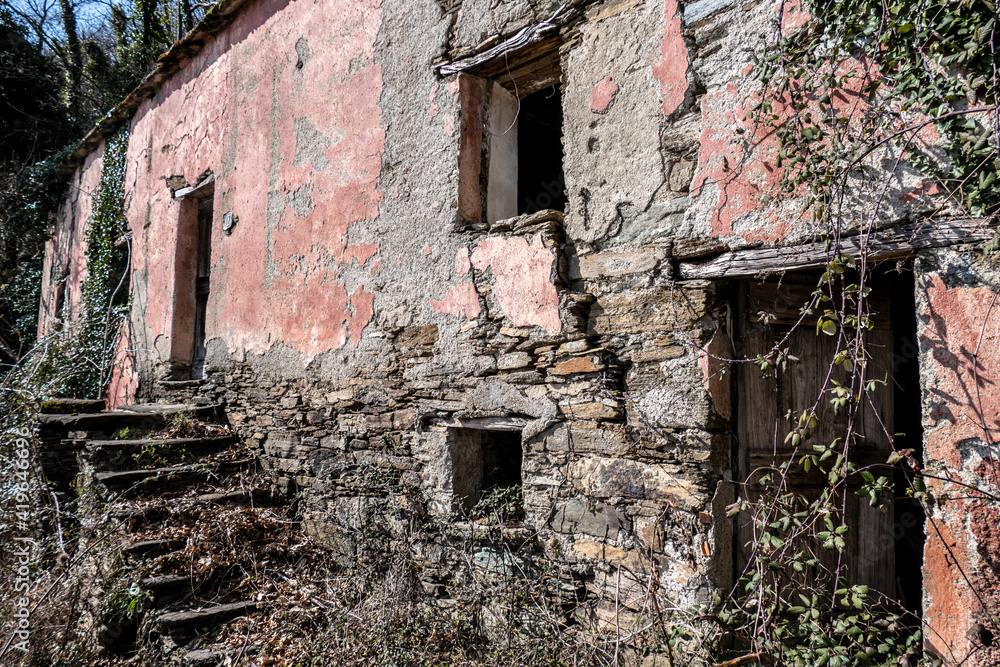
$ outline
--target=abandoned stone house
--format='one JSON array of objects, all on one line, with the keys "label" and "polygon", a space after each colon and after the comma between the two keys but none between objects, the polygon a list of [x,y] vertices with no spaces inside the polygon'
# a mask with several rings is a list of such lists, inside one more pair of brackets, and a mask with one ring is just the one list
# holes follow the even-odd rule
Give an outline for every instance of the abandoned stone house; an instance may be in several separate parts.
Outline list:
[{"label": "abandoned stone house", "polygon": [[[393,470],[432,515],[459,516],[498,483],[521,487],[525,526],[535,535],[543,557],[584,571],[597,617],[610,616],[623,565],[638,589],[653,568],[675,605],[703,603],[732,586],[746,534],[725,512],[749,472],[774,454],[776,413],[800,408],[830,358],[808,326],[791,344],[804,369],[777,400],[754,367],[724,361],[766,350],[749,311],[764,303],[779,324],[790,324],[829,256],[794,202],[763,201],[776,176],[765,160],[730,170],[752,58],[774,31],[776,3],[734,0],[630,0],[557,4],[471,0],[223,0],[204,23],[178,43],[114,114],[130,118],[125,185],[131,268],[131,309],[111,394],[116,406],[179,393],[221,401],[230,420],[288,492],[301,494],[304,522],[350,558],[337,526],[363,513],[366,495],[339,483],[338,470],[365,461]],[[912,173],[892,181],[881,221],[893,270],[876,274],[878,364],[892,376],[871,411],[917,451],[948,502],[934,509],[935,529],[924,534],[920,508],[857,509],[849,550],[856,576],[923,614],[927,644],[943,656],[965,655],[971,627],[1000,606],[999,508],[958,485],[997,487],[998,274],[969,245],[993,237],[982,224],[926,217],[941,205]],[[82,248],[107,136],[99,125],[72,155],[73,177],[46,255],[41,316],[43,333],[74,314],[86,269]],[[446,592],[446,567],[429,556],[425,585]],[[872,463],[886,462],[890,440],[867,432]],[[794,29],[809,18],[792,5],[784,9],[783,29]],[[782,284],[754,277],[785,272]]]}]

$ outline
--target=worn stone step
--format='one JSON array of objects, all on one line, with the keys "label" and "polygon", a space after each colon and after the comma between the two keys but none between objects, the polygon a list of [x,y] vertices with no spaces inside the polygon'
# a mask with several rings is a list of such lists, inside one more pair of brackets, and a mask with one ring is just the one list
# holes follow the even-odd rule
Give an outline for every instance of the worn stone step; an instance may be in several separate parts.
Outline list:
[{"label": "worn stone step", "polygon": [[180,488],[227,475],[238,471],[252,469],[257,461],[251,458],[210,464],[201,463],[171,466],[149,469],[97,472],[93,477],[111,490],[121,490],[126,493],[145,493]]},{"label": "worn stone step", "polygon": [[46,398],[41,400],[40,407],[41,414],[62,414],[95,413],[104,411],[106,407],[106,402],[102,399],[83,399],[61,398]]},{"label": "worn stone step", "polygon": [[191,417],[206,421],[218,421],[220,414],[219,406],[213,404],[207,405],[175,404],[169,405],[150,404],[107,412],[72,414],[39,414],[39,425],[42,430],[53,431],[111,431],[123,428],[158,428],[165,425],[178,414],[188,413]]},{"label": "worn stone step", "polygon": [[161,575],[148,577],[140,581],[141,587],[150,595],[153,608],[161,608],[170,603],[179,600],[193,591],[193,583],[190,575]]},{"label": "worn stone step", "polygon": [[114,440],[98,440],[64,441],[63,442],[76,442],[86,450],[95,454],[109,454],[113,453],[128,454],[140,453],[145,449],[154,447],[167,449],[172,451],[189,450],[193,453],[206,453],[220,450],[237,442],[236,434],[227,434],[218,436],[186,438],[153,438]]},{"label": "worn stone step", "polygon": [[188,379],[186,380],[161,380],[157,383],[165,389],[179,389],[196,387],[206,384],[206,379]]},{"label": "worn stone step", "polygon": [[159,539],[145,540],[132,543],[123,547],[123,553],[130,556],[137,557],[146,557],[157,556],[183,549],[186,545],[186,540],[179,538],[168,538],[164,539]]},{"label": "worn stone step", "polygon": [[230,652],[224,649],[199,648],[194,650],[176,653],[171,659],[171,664],[180,667],[219,667],[225,664]]},{"label": "worn stone step", "polygon": [[283,504],[284,498],[265,489],[253,488],[217,493],[210,493],[197,496],[196,499],[199,503],[208,504],[252,505],[265,506],[271,506]]},{"label": "worn stone step", "polygon": [[169,632],[178,632],[187,629],[195,629],[205,626],[210,626],[225,622],[237,617],[257,611],[258,603],[253,601],[243,601],[227,604],[217,605],[203,609],[165,613],[156,620],[160,628]]}]

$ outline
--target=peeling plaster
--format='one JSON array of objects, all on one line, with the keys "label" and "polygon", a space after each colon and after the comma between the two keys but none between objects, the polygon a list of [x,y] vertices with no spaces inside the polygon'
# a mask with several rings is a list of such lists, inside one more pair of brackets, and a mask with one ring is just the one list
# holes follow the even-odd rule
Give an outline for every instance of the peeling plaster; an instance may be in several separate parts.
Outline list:
[{"label": "peeling plaster", "polygon": [[648,60],[653,69],[653,75],[659,81],[663,113],[669,117],[683,104],[688,88],[688,84],[686,76],[688,67],[688,51],[682,35],[682,21],[678,8],[677,0],[664,0],[664,27],[662,39],[657,53],[650,53]]},{"label": "peeling plaster", "polygon": [[454,268],[456,273],[460,275],[465,275],[471,270],[471,262],[467,247],[462,247],[457,251]]},{"label": "peeling plaster", "polygon": [[[955,657],[973,648],[965,632],[974,622],[991,622],[993,616],[982,610],[981,601],[997,605],[1000,571],[994,555],[1000,551],[1000,535],[996,531],[998,516],[994,504],[967,490],[979,486],[995,491],[1000,477],[996,464],[997,444],[1000,439],[1000,396],[994,389],[1000,381],[1000,316],[994,290],[980,285],[996,281],[996,273],[968,257],[949,251],[934,251],[935,261],[918,260],[917,269],[935,268],[917,284],[917,309],[921,378],[923,387],[924,465],[942,478],[927,478],[928,490],[937,497],[949,496],[951,500],[932,509],[936,529],[927,532],[923,562],[924,619],[929,628],[927,643],[941,655]],[[950,478],[969,486],[952,485]]]},{"label": "peeling plaster", "polygon": [[443,314],[460,315],[464,314],[467,319],[472,320],[478,317],[480,313],[479,297],[473,283],[450,286],[444,300],[431,300],[430,305],[436,311]]},{"label": "peeling plaster", "polygon": [[551,278],[554,259],[554,252],[544,247],[541,237],[536,236],[532,245],[522,237],[505,238],[491,237],[481,241],[471,256],[471,263],[480,272],[492,267],[495,280],[494,294],[505,316],[515,326],[540,326],[552,335],[562,330],[558,309],[558,294]]},{"label": "peeling plaster", "polygon": [[590,100],[590,108],[593,113],[604,113],[608,110],[614,99],[618,91],[618,86],[608,75],[593,87]]},{"label": "peeling plaster", "polygon": [[[146,339],[171,336],[175,235],[179,206],[162,183],[166,174],[182,175],[190,182],[207,168],[216,172],[216,217],[222,217],[222,193],[229,193],[224,207],[239,216],[242,224],[229,238],[213,223],[211,287],[206,324],[207,337],[221,338],[232,354],[263,354],[279,341],[308,361],[327,350],[361,342],[363,329],[374,315],[374,292],[363,284],[377,271],[376,265],[363,272],[353,271],[378,255],[380,245],[361,231],[364,222],[376,219],[382,195],[378,185],[386,135],[379,100],[383,86],[381,66],[374,63],[375,41],[383,19],[380,1],[324,0],[318,3],[289,2],[278,11],[264,5],[242,12],[227,33],[229,39],[212,42],[136,112],[128,156],[133,200],[149,202],[152,225],[145,230],[135,209],[128,212],[136,248],[143,249],[133,257],[133,271],[146,266],[148,302],[143,309]],[[139,160],[139,151],[154,137],[172,150],[154,152]]]}]

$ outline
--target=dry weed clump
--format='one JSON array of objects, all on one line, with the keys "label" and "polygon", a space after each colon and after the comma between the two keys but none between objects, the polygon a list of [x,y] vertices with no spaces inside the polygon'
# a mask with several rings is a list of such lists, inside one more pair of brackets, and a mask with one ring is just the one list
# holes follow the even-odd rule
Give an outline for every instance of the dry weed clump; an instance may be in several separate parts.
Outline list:
[{"label": "dry weed clump", "polygon": [[[657,591],[649,590],[646,602],[631,600],[650,613],[626,629],[600,635],[588,631],[576,593],[559,595],[561,574],[524,567],[497,567],[497,563],[527,563],[526,554],[514,553],[501,544],[457,544],[460,561],[443,597],[440,590],[428,592],[420,576],[422,567],[409,543],[401,543],[360,570],[340,567],[326,547],[302,532],[284,509],[252,506],[206,509],[190,504],[190,497],[144,500],[136,512],[167,517],[154,536],[184,539],[184,549],[132,564],[122,559],[111,536],[125,531],[131,517],[119,517],[100,533],[95,530],[87,548],[64,566],[55,566],[36,584],[36,630],[45,636],[31,660],[1,664],[119,667],[156,667],[171,663],[166,647],[150,624],[149,600],[137,599],[134,610],[140,619],[134,639],[146,649],[117,653],[94,651],[93,636],[112,613],[128,612],[129,592],[142,577],[186,572],[193,589],[184,604],[191,607],[250,599],[260,604],[258,612],[209,630],[186,647],[226,648],[225,665],[269,666],[420,667],[445,666],[510,667],[582,665],[628,667],[697,664],[682,648],[668,663],[666,649],[684,638],[655,617]],[[111,560],[111,573],[99,578],[96,560]],[[477,556],[485,551],[496,555],[492,566]],[[647,653],[660,653],[661,661],[649,661]]]}]

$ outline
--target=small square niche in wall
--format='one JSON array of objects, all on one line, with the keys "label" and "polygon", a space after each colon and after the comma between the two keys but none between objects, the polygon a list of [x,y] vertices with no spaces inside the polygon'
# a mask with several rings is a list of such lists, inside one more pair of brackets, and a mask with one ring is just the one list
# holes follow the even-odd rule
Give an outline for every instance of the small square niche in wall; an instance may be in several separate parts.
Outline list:
[{"label": "small square niche in wall", "polygon": [[527,420],[517,416],[449,421],[439,420],[418,440],[415,451],[424,462],[421,484],[427,494],[429,511],[438,516],[462,519],[488,520],[507,524],[519,522],[524,519],[522,469],[522,431]]},{"label": "small square niche in wall", "polygon": [[455,504],[470,512],[485,496],[502,489],[520,488],[522,484],[521,470],[523,454],[522,453],[521,431],[473,429],[453,429],[451,436],[452,469],[453,473],[452,488]]}]

